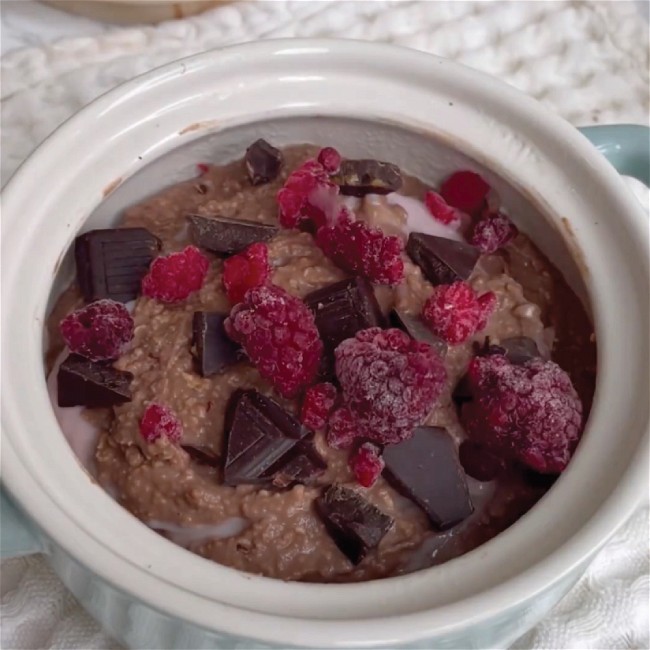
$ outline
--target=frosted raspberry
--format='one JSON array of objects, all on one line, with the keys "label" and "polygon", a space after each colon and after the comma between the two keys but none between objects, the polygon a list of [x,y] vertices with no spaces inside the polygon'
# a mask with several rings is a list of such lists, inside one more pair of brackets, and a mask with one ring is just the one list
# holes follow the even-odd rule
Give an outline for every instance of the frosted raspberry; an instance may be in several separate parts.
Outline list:
[{"label": "frosted raspberry", "polygon": [[151,443],[163,437],[167,438],[172,442],[179,442],[182,436],[182,424],[170,408],[156,403],[148,405],[140,421],[140,433],[147,442]]},{"label": "frosted raspberry", "polygon": [[279,209],[279,220],[281,225],[286,228],[297,228],[303,220],[312,220],[317,228],[325,224],[337,213],[337,200],[339,189],[337,185],[330,180],[328,172],[321,163],[315,160],[309,160],[290,174],[282,188],[278,191],[277,198]]},{"label": "frosted raspberry", "polygon": [[320,363],[323,346],[316,327],[313,314],[303,302],[277,286],[258,286],[247,292],[243,301],[235,306],[225,324],[226,331],[231,338],[242,345],[248,356],[261,375],[271,383],[279,394],[287,398],[293,398],[304,388],[313,382]]},{"label": "frosted raspberry", "polygon": [[470,243],[476,247],[483,253],[488,254],[493,253],[502,247],[518,234],[518,230],[506,215],[501,212],[497,212],[488,214],[476,223],[470,238]]},{"label": "frosted raspberry", "polygon": [[459,460],[466,474],[481,482],[485,482],[493,480],[503,471],[505,464],[502,459],[494,455],[484,447],[471,440],[464,440],[460,446],[459,451]]},{"label": "frosted raspberry", "polygon": [[376,284],[396,285],[404,278],[404,267],[402,258],[403,242],[397,236],[385,236],[380,229],[370,227],[364,221],[353,221],[348,211],[343,208],[335,224],[331,226],[321,227],[317,232],[316,241],[325,254],[338,266],[344,270],[364,277]]},{"label": "frosted raspberry", "polygon": [[335,351],[336,363],[336,373],[342,388],[344,401],[359,426],[358,437],[364,437],[382,444],[396,443],[410,436],[414,427],[422,423],[433,406],[445,384],[446,372],[441,359],[430,345],[416,341],[400,330],[390,329],[370,328],[357,333],[355,337],[342,342]]},{"label": "frosted raspberry", "polygon": [[306,426],[314,431],[324,429],[327,422],[328,416],[333,407],[337,395],[337,391],[334,385],[330,383],[322,383],[309,387],[306,391],[301,410],[301,422]]},{"label": "frosted raspberry", "polygon": [[94,361],[108,360],[117,358],[124,348],[126,344],[132,340],[134,333],[134,324],[133,319],[124,305],[109,299],[102,299],[94,302],[73,312],[63,319],[60,324],[60,331],[65,342],[71,351]]},{"label": "frosted raspberry", "polygon": [[209,259],[194,246],[190,245],[180,252],[158,257],[153,261],[147,274],[142,280],[142,292],[145,296],[156,299],[165,303],[176,303],[185,299],[194,292],[199,290],[202,286],[209,267]]},{"label": "frosted raspberry", "polygon": [[353,442],[360,434],[360,428],[355,418],[347,407],[342,407],[335,410],[331,415],[328,423],[327,442],[330,447],[337,449],[346,449],[352,446]]},{"label": "frosted raspberry", "polygon": [[265,284],[270,277],[271,269],[268,258],[268,246],[263,243],[253,243],[243,251],[225,260],[222,281],[230,302],[236,304],[242,301],[247,291],[251,288]]},{"label": "frosted raspberry", "polygon": [[504,355],[476,356],[470,364],[467,374],[467,383],[472,399],[461,408],[461,420],[470,438],[501,458],[515,460],[540,473],[558,473],[565,469],[578,441],[582,427],[582,405],[567,373],[553,362],[535,358],[519,365],[511,364]]},{"label": "frosted raspberry", "polygon": [[337,150],[332,147],[325,147],[319,151],[317,160],[329,174],[334,174],[339,170],[341,162],[341,156]]},{"label": "frosted raspberry", "polygon": [[425,304],[422,315],[424,321],[433,333],[452,344],[462,343],[479,330],[484,328],[488,319],[496,304],[496,297],[491,291],[478,297],[470,285],[465,282],[459,281],[449,285],[439,285],[434,288],[432,294]]},{"label": "frosted raspberry", "polygon": [[364,443],[359,448],[349,459],[349,465],[356,479],[361,486],[368,488],[374,484],[380,475],[384,468],[385,464],[378,447],[371,443]]},{"label": "frosted raspberry", "polygon": [[433,217],[441,223],[455,227],[460,225],[461,221],[460,213],[453,207],[447,204],[443,197],[439,194],[430,190],[425,193],[424,200],[426,206]]},{"label": "frosted raspberry", "polygon": [[474,172],[466,170],[462,170],[454,173],[447,178],[441,185],[440,193],[447,204],[473,216],[477,216],[485,204],[487,196],[490,190],[489,184],[478,174]]}]

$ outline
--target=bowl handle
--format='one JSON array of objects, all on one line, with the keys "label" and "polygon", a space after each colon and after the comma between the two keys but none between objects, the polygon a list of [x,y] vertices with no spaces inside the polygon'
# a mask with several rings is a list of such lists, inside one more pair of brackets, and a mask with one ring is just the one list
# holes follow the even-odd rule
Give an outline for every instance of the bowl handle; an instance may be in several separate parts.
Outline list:
[{"label": "bowl handle", "polygon": [[650,128],[642,125],[622,124],[620,125],[605,125],[581,127],[580,130],[617,170],[620,174],[634,177],[650,187]]},{"label": "bowl handle", "polygon": [[0,487],[0,557],[4,559],[26,555],[43,551],[43,546],[31,523],[16,507],[9,497],[4,489]]}]

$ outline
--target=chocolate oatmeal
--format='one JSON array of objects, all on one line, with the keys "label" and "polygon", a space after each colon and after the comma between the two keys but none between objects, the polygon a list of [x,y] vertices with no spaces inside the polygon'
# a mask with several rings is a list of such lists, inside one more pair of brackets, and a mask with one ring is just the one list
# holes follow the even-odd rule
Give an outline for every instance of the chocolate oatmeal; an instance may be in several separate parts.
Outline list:
[{"label": "chocolate oatmeal", "polygon": [[[62,295],[49,318],[51,388],[64,434],[97,445],[85,460],[99,482],[140,521],[199,555],[235,568],[279,579],[324,582],[361,581],[414,571],[466,553],[504,530],[535,504],[570,460],[589,410],[594,389],[596,358],[593,329],[582,307],[559,273],[501,210],[496,195],[478,175],[466,171],[450,176],[437,192],[387,162],[342,160],[334,149],[302,145],[279,150],[262,141],[249,146],[244,159],[222,166],[203,166],[198,177],[168,189],[125,212],[118,228],[84,234],[76,240],[77,282]],[[430,221],[425,233],[411,230],[415,210]]]}]

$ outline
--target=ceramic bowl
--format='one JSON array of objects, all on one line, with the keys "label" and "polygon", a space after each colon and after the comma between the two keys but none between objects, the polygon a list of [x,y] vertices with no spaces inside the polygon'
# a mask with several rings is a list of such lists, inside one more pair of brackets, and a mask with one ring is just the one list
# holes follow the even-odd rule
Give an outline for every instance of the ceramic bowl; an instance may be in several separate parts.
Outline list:
[{"label": "ceramic bowl", "polygon": [[[130,646],[143,648],[324,647],[396,646],[438,648],[503,647],[536,623],[578,579],[595,553],[634,510],[647,485],[648,433],[648,219],[613,167],[581,133],[531,99],[492,78],[440,58],[383,45],[345,41],[290,40],[253,43],[199,55],[169,65],[130,82],[96,100],[59,129],[27,161],[8,184],[3,196],[2,423],[2,480],[22,514],[5,505],[3,525],[5,551],[42,550],[71,591],[114,637]],[[496,189],[520,226],[557,265],[592,313],[598,342],[598,379],[594,407],[579,448],[567,471],[539,503],[507,531],[470,553],[435,568],[371,583],[335,585],[288,583],[247,574],[207,561],[163,539],[124,510],[85,473],[60,432],[49,401],[44,378],[44,320],[56,296],[73,275],[69,249],[78,232],[115,223],[122,208],[167,185],[194,175],[196,161],[222,162],[241,156],[246,145],[261,135],[278,144],[309,142],[335,145],[346,155],[385,158],[432,184],[459,166],[481,171]],[[648,180],[647,129],[639,127],[608,128],[587,132],[622,171]]]}]

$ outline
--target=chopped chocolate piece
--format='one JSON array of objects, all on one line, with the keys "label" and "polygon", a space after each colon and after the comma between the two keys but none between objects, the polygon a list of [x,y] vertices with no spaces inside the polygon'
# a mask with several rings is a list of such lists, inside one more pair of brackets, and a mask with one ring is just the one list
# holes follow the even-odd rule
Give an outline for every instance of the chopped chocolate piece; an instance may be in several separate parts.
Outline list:
[{"label": "chopped chocolate piece", "polygon": [[408,314],[402,310],[393,309],[388,317],[392,326],[402,330],[414,339],[421,342],[427,343],[433,347],[442,358],[447,354],[447,342],[432,333],[419,317]]},{"label": "chopped chocolate piece", "polygon": [[221,216],[207,217],[196,215],[189,215],[187,219],[189,223],[189,230],[192,241],[198,246],[220,255],[230,256],[239,252],[253,243],[267,241],[276,235],[279,229],[275,226],[249,221],[226,218]]},{"label": "chopped chocolate piece", "polygon": [[406,249],[410,257],[421,269],[426,278],[434,285],[445,284],[451,284],[458,280],[466,280],[471,274],[480,255],[479,250],[468,244],[445,238],[419,233],[410,233]]},{"label": "chopped chocolate piece", "polygon": [[161,241],[145,228],[120,228],[89,231],[75,239],[75,257],[78,282],[85,300],[89,302],[106,298],[122,302],[127,302],[136,298],[140,293],[141,281],[161,246]]},{"label": "chopped chocolate piece", "polygon": [[342,341],[353,337],[358,331],[372,327],[384,327],[385,321],[378,304],[371,284],[363,278],[357,277],[330,285],[311,293],[303,299],[315,316],[315,322],[324,345],[324,352],[321,373],[322,378],[332,377],[334,373],[334,351]]},{"label": "chopped chocolate piece", "polygon": [[338,173],[331,177],[335,183],[339,185],[341,194],[360,197],[370,194],[387,194],[399,190],[402,185],[402,178],[400,168],[391,163],[368,159],[360,160],[342,160]]},{"label": "chopped chocolate piece", "polygon": [[273,181],[277,176],[283,162],[283,156],[281,151],[262,139],[259,139],[248,147],[245,154],[245,165],[251,184],[256,185],[264,184]]},{"label": "chopped chocolate piece", "polygon": [[423,426],[415,429],[412,438],[395,445],[385,446],[383,457],[386,465],[383,473],[386,479],[399,491],[423,509],[433,524],[441,530],[451,527],[468,517],[474,510],[468,491],[466,476],[460,464],[456,447],[453,439],[444,428]]},{"label": "chopped chocolate piece", "polygon": [[197,364],[199,373],[204,377],[210,376],[221,372],[228,366],[236,363],[244,358],[244,354],[240,346],[230,339],[227,335],[224,328],[224,322],[228,315],[216,312],[200,312],[194,312],[192,327],[193,334],[192,339],[192,352]]},{"label": "chopped chocolate piece", "polygon": [[452,398],[457,405],[459,406],[466,402],[470,401],[474,398],[470,390],[469,383],[467,375],[463,375],[459,380],[454,389],[452,393]]},{"label": "chopped chocolate piece", "polygon": [[540,353],[534,340],[528,337],[523,336],[519,336],[502,340],[500,345],[505,351],[506,356],[512,364],[519,365],[534,358],[540,357]]},{"label": "chopped chocolate piece", "polygon": [[239,391],[234,394],[226,420],[227,439],[224,472],[225,485],[251,484],[272,486],[277,476],[280,485],[285,486],[291,483],[307,481],[325,468],[324,462],[313,446],[300,443],[313,433],[301,425],[299,421],[274,401],[253,390]]},{"label": "chopped chocolate piece", "polygon": [[185,444],[182,444],[181,447],[194,461],[200,464],[215,467],[221,467],[220,457],[207,447],[203,446],[197,446]]},{"label": "chopped chocolate piece", "polygon": [[130,372],[117,370],[107,363],[103,362],[93,362],[77,354],[70,354],[60,365],[57,376],[58,405],[62,407],[83,406],[94,408],[111,406],[131,401],[131,393],[130,386],[133,376]]},{"label": "chopped chocolate piece", "polygon": [[330,535],[337,546],[348,558],[354,565],[359,564],[366,555],[368,551],[376,547],[393,524],[393,519],[362,497],[358,492],[338,485],[332,485],[317,501],[317,509]]}]

